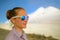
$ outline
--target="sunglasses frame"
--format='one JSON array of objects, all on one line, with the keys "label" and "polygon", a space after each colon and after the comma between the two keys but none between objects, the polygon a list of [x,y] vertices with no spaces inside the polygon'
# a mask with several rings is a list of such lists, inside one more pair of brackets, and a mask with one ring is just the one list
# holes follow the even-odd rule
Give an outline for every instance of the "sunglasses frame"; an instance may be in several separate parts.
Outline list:
[{"label": "sunglasses frame", "polygon": [[[23,21],[28,19],[29,17],[30,16],[15,16],[11,18],[18,18],[18,17]],[[24,19],[22,18],[24,17]]]}]

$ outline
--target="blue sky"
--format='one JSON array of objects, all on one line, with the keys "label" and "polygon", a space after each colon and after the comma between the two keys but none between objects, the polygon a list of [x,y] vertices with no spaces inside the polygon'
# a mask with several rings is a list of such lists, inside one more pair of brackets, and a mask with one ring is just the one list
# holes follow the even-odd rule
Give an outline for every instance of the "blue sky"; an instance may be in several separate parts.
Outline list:
[{"label": "blue sky", "polygon": [[41,7],[45,7],[45,8],[49,6],[52,6],[57,8],[60,9],[60,0],[0,0],[0,23],[3,23],[7,21],[6,16],[6,11],[15,7],[21,7],[25,8],[25,9],[28,15],[29,14],[33,12],[39,8]]}]

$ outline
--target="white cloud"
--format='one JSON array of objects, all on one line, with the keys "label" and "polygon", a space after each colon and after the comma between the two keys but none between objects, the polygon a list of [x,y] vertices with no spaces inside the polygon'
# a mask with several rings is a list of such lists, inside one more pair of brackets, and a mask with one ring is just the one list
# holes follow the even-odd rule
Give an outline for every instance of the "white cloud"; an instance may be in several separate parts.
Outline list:
[{"label": "white cloud", "polygon": [[55,23],[56,20],[56,23],[60,23],[60,9],[58,9],[54,7],[51,7],[51,6],[47,8],[41,7],[39,8],[34,12],[29,15],[30,17],[29,22],[32,23]]}]

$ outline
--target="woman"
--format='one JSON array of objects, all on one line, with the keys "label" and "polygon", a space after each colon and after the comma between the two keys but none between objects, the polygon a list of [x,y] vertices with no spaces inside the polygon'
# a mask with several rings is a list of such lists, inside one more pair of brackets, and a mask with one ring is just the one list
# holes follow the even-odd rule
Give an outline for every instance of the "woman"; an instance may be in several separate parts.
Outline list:
[{"label": "woman", "polygon": [[27,40],[26,35],[23,30],[23,28],[26,28],[27,20],[28,22],[28,17],[26,13],[25,9],[24,9],[20,7],[16,7],[11,10],[8,10],[6,14],[7,19],[11,21],[14,25],[12,30],[10,31],[5,40]]}]

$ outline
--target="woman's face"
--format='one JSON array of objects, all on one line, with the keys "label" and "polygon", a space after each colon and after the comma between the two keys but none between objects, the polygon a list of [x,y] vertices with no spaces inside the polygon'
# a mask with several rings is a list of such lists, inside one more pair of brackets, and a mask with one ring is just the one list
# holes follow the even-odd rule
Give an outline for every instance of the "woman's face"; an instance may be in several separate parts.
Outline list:
[{"label": "woman's face", "polygon": [[[14,21],[14,26],[21,28],[26,28],[26,26],[28,19],[27,20],[23,20],[22,22],[21,18],[17,17]],[[17,12],[17,16],[27,16],[26,11],[22,9]]]}]

